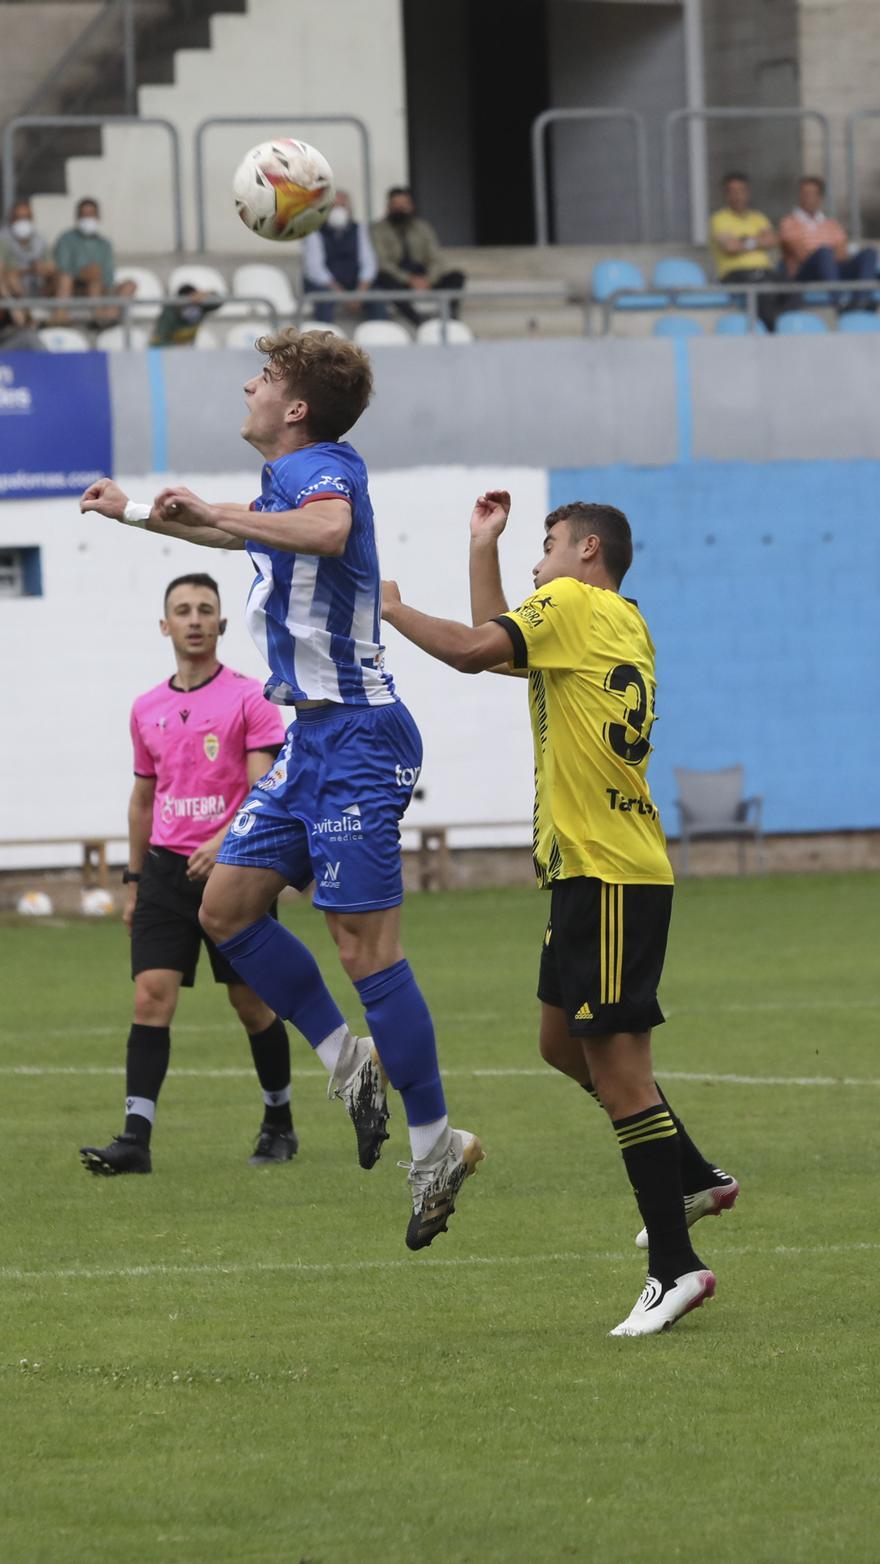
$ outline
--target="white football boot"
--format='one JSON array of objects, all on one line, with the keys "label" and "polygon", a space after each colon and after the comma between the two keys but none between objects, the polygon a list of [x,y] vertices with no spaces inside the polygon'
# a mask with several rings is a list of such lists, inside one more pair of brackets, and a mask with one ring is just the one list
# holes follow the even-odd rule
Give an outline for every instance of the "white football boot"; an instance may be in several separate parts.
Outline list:
[{"label": "white football boot", "polygon": [[656,1279],[649,1275],[644,1288],[630,1314],[608,1334],[613,1337],[633,1337],[650,1335],[669,1330],[676,1321],[714,1296],[717,1280],[710,1270],[700,1269],[680,1275],[672,1284],[665,1287]]},{"label": "white football boot", "polygon": [[[684,1197],[684,1203],[687,1226],[691,1227],[703,1217],[720,1215],[724,1211],[732,1209],[740,1192],[740,1186],[735,1178],[717,1168],[713,1170],[720,1181],[711,1187]],[[635,1238],[635,1245],[642,1249],[648,1249],[648,1237],[647,1230],[644,1226]]]},{"label": "white football boot", "polygon": [[356,1037],[349,1033],[328,1086],[328,1098],[337,1097],[343,1102],[355,1128],[360,1166],[365,1169],[371,1169],[379,1158],[383,1144],[388,1138],[387,1078],[372,1039]]},{"label": "white football boot", "polygon": [[447,1230],[447,1220],[454,1213],[456,1196],[465,1179],[474,1173],[478,1164],[485,1156],[479,1139],[467,1131],[447,1127],[425,1159],[397,1165],[407,1169],[413,1208],[406,1235],[407,1246],[413,1251],[428,1246],[436,1235]]}]

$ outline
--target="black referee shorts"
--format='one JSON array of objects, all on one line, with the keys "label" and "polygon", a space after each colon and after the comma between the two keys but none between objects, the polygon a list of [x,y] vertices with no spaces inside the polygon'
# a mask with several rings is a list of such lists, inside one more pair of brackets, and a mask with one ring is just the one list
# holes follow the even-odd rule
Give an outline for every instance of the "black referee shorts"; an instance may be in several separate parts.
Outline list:
[{"label": "black referee shorts", "polygon": [[[131,936],[131,963],[132,979],[144,971],[158,969],[183,973],[183,987],[193,987],[201,946],[206,949],[215,981],[226,985],[243,981],[205,933],[199,922],[199,910],[207,881],[190,881],[186,874],[187,857],[160,847],[150,846],[144,859],[133,918]],[[271,910],[277,916],[277,902]]]},{"label": "black referee shorts", "polygon": [[555,882],[551,891],[551,912],[541,956],[538,995],[541,1002],[564,1010],[571,1035],[587,1037],[620,1032],[641,1033],[665,1021],[656,997],[666,951],[673,892],[672,885],[611,885],[594,878],[576,877]]}]

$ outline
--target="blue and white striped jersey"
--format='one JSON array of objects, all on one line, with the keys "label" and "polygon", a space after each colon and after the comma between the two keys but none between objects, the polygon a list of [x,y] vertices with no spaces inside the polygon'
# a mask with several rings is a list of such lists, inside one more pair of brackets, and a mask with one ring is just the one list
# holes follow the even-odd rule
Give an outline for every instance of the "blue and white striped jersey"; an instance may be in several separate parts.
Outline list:
[{"label": "blue and white striped jersey", "polygon": [[247,605],[248,628],[272,671],[264,692],[273,703],[288,704],[303,700],[326,699],[357,707],[389,704],[397,700],[391,675],[384,670],[384,650],[380,641],[381,583],[366,468],[361,456],[346,442],[320,442],[263,465],[261,495],[251,507],[258,511],[294,510],[322,498],[344,497],[351,505],[352,525],[343,556],[336,558],[284,552],[250,540],[245,544],[256,570]]}]

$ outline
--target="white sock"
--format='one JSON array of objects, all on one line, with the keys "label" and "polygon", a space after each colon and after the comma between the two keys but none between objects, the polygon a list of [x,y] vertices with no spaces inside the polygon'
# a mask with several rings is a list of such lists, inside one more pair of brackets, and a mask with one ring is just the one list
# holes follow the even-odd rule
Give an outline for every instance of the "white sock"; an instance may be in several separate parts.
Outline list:
[{"label": "white sock", "polygon": [[416,1126],[412,1125],[408,1126],[412,1155],[414,1161],[424,1160],[433,1148],[439,1138],[448,1125],[448,1116],[444,1116],[428,1123]]},{"label": "white sock", "polygon": [[322,1042],[317,1045],[314,1051],[321,1060],[331,1077],[335,1070],[346,1041],[350,1034],[347,1025],[343,1024],[326,1037]]},{"label": "white sock", "polygon": [[285,1088],[274,1091],[269,1091],[263,1090],[262,1094],[266,1106],[277,1107],[290,1103],[291,1099],[291,1087],[289,1083]]}]

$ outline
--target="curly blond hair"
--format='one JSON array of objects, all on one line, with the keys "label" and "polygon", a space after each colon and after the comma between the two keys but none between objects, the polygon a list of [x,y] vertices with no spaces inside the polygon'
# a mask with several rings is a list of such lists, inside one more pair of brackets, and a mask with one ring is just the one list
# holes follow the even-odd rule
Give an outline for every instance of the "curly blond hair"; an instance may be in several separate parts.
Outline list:
[{"label": "curly blond hair", "polygon": [[352,342],[329,331],[311,331],[303,333],[291,325],[275,335],[263,335],[256,343],[257,350],[269,357],[269,374],[283,382],[289,393],[302,399],[308,406],[307,429],[316,440],[337,440],[355,424],[369,403],[373,388],[372,366],[366,354]]}]

